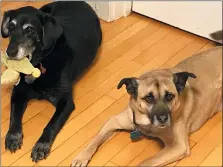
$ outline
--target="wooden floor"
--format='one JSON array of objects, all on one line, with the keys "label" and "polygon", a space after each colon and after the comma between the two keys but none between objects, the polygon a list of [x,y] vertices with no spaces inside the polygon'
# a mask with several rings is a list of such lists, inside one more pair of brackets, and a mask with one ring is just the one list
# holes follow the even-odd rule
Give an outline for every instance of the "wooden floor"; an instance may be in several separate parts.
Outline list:
[{"label": "wooden floor", "polygon": [[[22,149],[13,154],[5,150],[4,142],[9,124],[9,109],[10,89],[2,88],[1,97],[2,110],[1,125],[1,166],[69,166],[73,157],[79,153],[89,142],[98,131],[108,118],[120,112],[127,106],[128,98],[124,87],[120,90],[115,89],[118,83],[123,77],[137,76],[151,69],[172,67],[182,60],[196,53],[215,46],[209,41],[160,23],[134,13],[126,18],[123,18],[111,23],[101,22],[103,33],[103,43],[100,51],[98,55],[98,60],[81,80],[76,84],[74,92],[76,108],[53,144],[50,156],[45,160],[40,161],[38,164],[33,163],[30,158],[31,150],[35,143],[41,135],[43,129],[50,119],[55,109],[48,103],[44,101],[31,101],[23,119],[23,124],[24,140]],[[161,148],[158,143],[152,140],[143,139],[138,142],[131,142],[130,138],[128,133],[122,132],[116,134],[100,148],[88,166],[134,166],[146,158],[153,155],[158,152]],[[220,111],[198,131],[190,136],[191,156],[173,164],[170,166],[222,166],[222,114]],[[39,7],[44,3],[40,2],[36,3],[26,2],[2,2],[2,8],[1,12],[10,9],[29,4]],[[6,49],[7,41],[3,39],[3,44],[1,49]]]}]

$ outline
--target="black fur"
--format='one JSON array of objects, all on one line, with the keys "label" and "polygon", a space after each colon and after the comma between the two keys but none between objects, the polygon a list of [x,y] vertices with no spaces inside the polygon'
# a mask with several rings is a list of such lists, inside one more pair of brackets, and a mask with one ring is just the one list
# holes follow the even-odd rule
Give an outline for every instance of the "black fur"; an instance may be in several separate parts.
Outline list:
[{"label": "black fur", "polygon": [[186,82],[188,79],[188,77],[196,78],[196,75],[192,73],[186,72],[178,72],[180,73],[175,73],[174,76],[174,81],[176,88],[179,93],[183,91],[185,87],[186,83]]},{"label": "black fur", "polygon": [[[32,160],[36,162],[48,156],[52,144],[59,131],[63,126],[75,107],[72,94],[72,85],[76,78],[82,74],[84,70],[90,66],[94,60],[101,42],[102,37],[100,23],[96,14],[88,4],[84,2],[66,1],[68,2],[54,2],[46,5],[39,9],[34,8],[29,6],[9,11],[4,15],[3,22],[8,20],[10,21],[16,18],[17,22],[16,28],[10,32],[4,31],[2,26],[2,37],[6,38],[6,37],[10,36],[10,41],[9,46],[14,45],[7,50],[12,50],[21,44],[35,47],[31,63],[37,67],[40,67],[40,62],[47,72],[43,74],[31,84],[26,83],[25,76],[21,75],[21,80],[19,84],[13,88],[13,91],[11,99],[11,106],[10,125],[5,142],[5,147],[12,152],[14,152],[21,147],[23,134],[22,129],[22,117],[25,110],[30,99],[45,99],[51,102],[57,108],[52,118],[44,129],[41,136],[33,148],[31,156]],[[28,33],[22,31],[22,25],[26,22],[30,23],[34,25],[35,31],[28,29]],[[16,55],[11,54],[12,57]],[[27,39],[29,42],[27,45]]]},{"label": "black fur", "polygon": [[117,87],[119,89],[121,88],[124,83],[126,85],[126,89],[128,93],[129,94],[136,99],[138,95],[138,84],[136,78],[123,78],[119,83]]}]

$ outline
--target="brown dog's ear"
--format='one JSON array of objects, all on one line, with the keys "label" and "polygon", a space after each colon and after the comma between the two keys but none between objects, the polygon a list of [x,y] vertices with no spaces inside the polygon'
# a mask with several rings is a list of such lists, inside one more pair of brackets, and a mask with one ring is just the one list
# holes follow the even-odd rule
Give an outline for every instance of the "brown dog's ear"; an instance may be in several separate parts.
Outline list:
[{"label": "brown dog's ear", "polygon": [[119,83],[117,87],[119,89],[121,88],[124,83],[126,85],[126,89],[128,93],[136,99],[138,94],[138,83],[137,78],[133,78],[134,77],[130,78],[123,78]]},{"label": "brown dog's ear", "polygon": [[9,35],[8,24],[13,16],[15,12],[13,11],[15,10],[12,10],[8,11],[4,12],[4,13],[1,26],[1,34],[3,38],[7,38]]},{"label": "brown dog's ear", "polygon": [[178,92],[182,92],[184,90],[186,83],[188,79],[188,77],[196,78],[196,75],[192,73],[186,72],[178,72],[180,73],[175,73],[174,76],[174,81],[176,88]]}]

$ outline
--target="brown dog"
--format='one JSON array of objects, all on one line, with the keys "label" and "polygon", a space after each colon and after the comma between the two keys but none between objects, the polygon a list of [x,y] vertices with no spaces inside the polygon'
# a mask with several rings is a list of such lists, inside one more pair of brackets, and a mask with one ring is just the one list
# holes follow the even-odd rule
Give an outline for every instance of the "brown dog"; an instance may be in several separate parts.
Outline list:
[{"label": "brown dog", "polygon": [[191,133],[196,131],[210,118],[217,112],[222,110],[222,47],[215,47],[215,48],[208,50],[193,56],[185,60],[172,69],[157,70],[146,73],[138,78],[125,78],[120,81],[118,88],[121,88],[125,83],[127,91],[131,96],[128,106],[126,110],[108,120],[108,121],[92,141],[72,162],[72,166],[86,166],[100,145],[115,131],[123,129],[132,131],[132,138],[139,137],[140,135],[157,137],[161,139],[165,145],[164,149],[154,156],[143,161],[139,166],[163,166],[190,155],[189,140],[188,138]]}]

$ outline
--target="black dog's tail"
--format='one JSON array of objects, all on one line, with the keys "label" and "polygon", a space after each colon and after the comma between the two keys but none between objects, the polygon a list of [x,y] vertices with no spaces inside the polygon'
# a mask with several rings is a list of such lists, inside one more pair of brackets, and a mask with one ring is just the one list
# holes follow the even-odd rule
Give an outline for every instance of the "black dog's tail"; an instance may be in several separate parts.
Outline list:
[{"label": "black dog's tail", "polygon": [[214,40],[222,44],[223,38],[222,30],[218,30],[220,31],[217,31],[213,33],[210,34],[210,37]]}]

